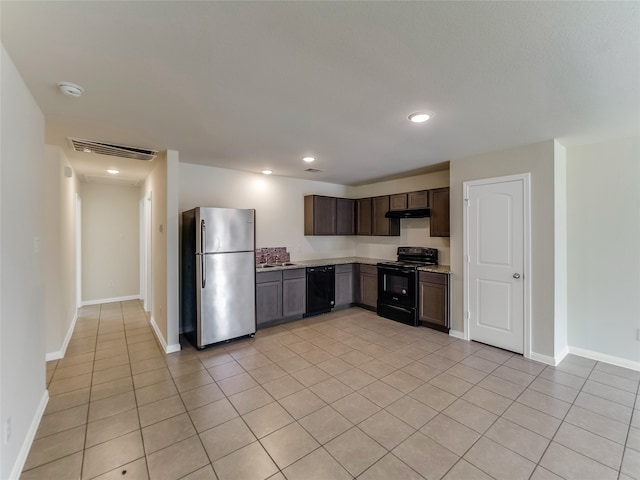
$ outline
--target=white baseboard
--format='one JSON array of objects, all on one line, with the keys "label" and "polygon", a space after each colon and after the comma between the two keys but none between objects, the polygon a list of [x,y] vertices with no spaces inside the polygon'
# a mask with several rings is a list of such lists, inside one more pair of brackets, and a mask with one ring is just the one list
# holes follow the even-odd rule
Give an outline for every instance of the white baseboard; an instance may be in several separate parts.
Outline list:
[{"label": "white baseboard", "polygon": [[68,329],[67,333],[60,350],[53,352],[47,353],[45,357],[46,362],[59,359],[64,358],[65,353],[71,338],[77,321],[78,315],[77,308],[75,314]]},{"label": "white baseboard", "polygon": [[527,357],[531,360],[546,364],[551,366],[555,366],[560,362],[556,363],[556,359],[552,356],[542,354],[534,352],[531,352],[529,357]]},{"label": "white baseboard", "polygon": [[569,348],[570,347],[566,346],[554,357],[556,362],[555,366],[559,365],[564,358],[569,354]]},{"label": "white baseboard", "polygon": [[139,300],[141,295],[129,295],[131,296],[126,296],[100,299],[83,301],[81,306],[87,306],[100,304],[107,303],[111,303],[124,301],[135,300]]},{"label": "white baseboard", "polygon": [[449,335],[451,336],[458,339],[467,340],[466,336],[465,336],[464,332],[451,329],[450,328]]},{"label": "white baseboard", "polygon": [[17,457],[9,477],[10,480],[18,480],[21,474],[33,442],[42,417],[46,408],[49,398],[48,390],[45,389],[33,418],[30,426]]},{"label": "white baseboard", "polygon": [[555,356],[551,356],[538,353],[532,351],[530,354],[529,359],[546,364],[552,366],[556,366],[560,364],[560,363],[569,352],[567,347],[566,347]]},{"label": "white baseboard", "polygon": [[583,357],[615,365],[621,367],[630,369],[640,371],[640,362],[635,361],[613,356],[606,354],[585,349],[577,347],[569,346],[568,349],[568,353],[574,354]]},{"label": "white baseboard", "polygon": [[166,341],[162,335],[152,315],[150,318],[150,323],[153,329],[155,335],[162,347],[166,354],[173,353],[181,350],[180,344],[167,345]]}]

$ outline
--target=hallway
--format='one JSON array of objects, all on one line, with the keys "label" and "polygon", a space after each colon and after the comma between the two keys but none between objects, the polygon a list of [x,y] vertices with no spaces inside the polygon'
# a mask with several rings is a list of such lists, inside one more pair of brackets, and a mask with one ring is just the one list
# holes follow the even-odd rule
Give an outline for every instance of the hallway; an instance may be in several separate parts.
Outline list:
[{"label": "hallway", "polygon": [[139,300],[83,307],[64,359],[46,364],[50,399],[21,478],[30,479],[236,479],[403,479],[627,479],[640,477],[640,415],[638,396],[640,373],[570,355],[558,368],[552,368],[491,347],[459,340],[433,330],[406,326],[378,317],[369,311],[353,308],[259,331],[254,338],[198,352],[186,344],[181,352],[165,356],[158,346]]}]

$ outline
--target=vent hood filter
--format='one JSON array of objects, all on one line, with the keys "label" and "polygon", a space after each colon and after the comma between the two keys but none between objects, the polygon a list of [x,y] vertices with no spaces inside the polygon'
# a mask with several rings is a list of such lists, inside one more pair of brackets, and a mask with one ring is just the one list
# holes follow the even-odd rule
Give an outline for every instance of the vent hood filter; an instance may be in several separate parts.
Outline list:
[{"label": "vent hood filter", "polygon": [[423,218],[430,217],[430,208],[425,208],[423,209],[402,210],[394,211],[388,211],[385,215],[386,218]]},{"label": "vent hood filter", "polygon": [[137,160],[149,161],[157,156],[158,151],[122,145],[113,144],[69,137],[68,140],[72,149],[78,152],[93,153]]}]

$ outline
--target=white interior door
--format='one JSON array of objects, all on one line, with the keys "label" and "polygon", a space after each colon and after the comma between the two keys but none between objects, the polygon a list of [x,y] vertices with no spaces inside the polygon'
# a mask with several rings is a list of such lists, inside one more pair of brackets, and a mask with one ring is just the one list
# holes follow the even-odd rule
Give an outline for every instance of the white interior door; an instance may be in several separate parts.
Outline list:
[{"label": "white interior door", "polygon": [[466,222],[466,250],[467,272],[466,279],[468,332],[471,339],[519,353],[525,353],[525,215],[525,193],[527,178],[507,177],[465,184]]}]

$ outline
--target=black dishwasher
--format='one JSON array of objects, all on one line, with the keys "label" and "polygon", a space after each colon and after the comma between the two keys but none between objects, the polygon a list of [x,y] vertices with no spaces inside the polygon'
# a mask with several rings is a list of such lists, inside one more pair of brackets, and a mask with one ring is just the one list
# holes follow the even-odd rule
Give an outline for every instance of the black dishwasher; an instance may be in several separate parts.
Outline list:
[{"label": "black dishwasher", "polygon": [[306,310],[305,317],[330,312],[335,303],[335,265],[330,266],[310,267],[306,267]]}]

